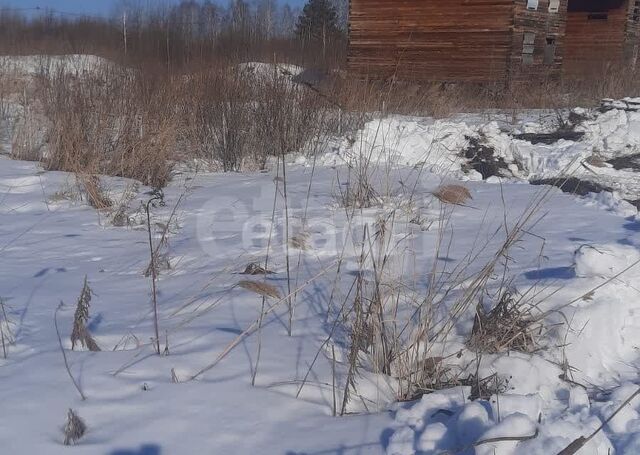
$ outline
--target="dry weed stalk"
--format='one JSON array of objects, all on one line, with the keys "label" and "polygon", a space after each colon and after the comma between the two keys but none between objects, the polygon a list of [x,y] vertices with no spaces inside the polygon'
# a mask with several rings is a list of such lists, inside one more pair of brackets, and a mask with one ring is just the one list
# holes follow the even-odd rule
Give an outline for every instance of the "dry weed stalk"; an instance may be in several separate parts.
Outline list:
[{"label": "dry weed stalk", "polygon": [[0,340],[2,345],[3,357],[6,360],[8,356],[8,346],[13,344],[15,341],[15,336],[12,329],[13,323],[7,316],[6,307],[4,300],[0,297]]},{"label": "dry weed stalk", "polygon": [[359,275],[356,279],[356,292],[353,306],[351,310],[354,318],[349,335],[349,349],[347,357],[347,371],[346,378],[342,395],[342,402],[340,410],[340,416],[344,415],[347,410],[347,406],[353,394],[357,392],[357,379],[361,365],[361,353],[366,352],[369,334],[366,324],[363,306],[363,297],[362,280]]},{"label": "dry weed stalk", "polygon": [[[351,311],[356,311],[361,301],[365,306],[365,323],[361,323],[355,314],[353,326],[361,336],[351,334],[348,372],[357,367],[354,349],[367,356],[376,371],[395,377],[399,383],[398,399],[405,400],[439,389],[467,383],[464,374],[468,367],[456,361],[462,352],[450,353],[446,348],[450,334],[460,319],[468,317],[470,308],[496,284],[492,280],[502,275],[502,282],[498,281],[500,289],[504,289],[510,257],[509,252],[538,221],[534,218],[549,195],[548,188],[536,194],[522,215],[511,226],[505,225],[483,242],[474,242],[474,247],[452,269],[438,262],[441,256],[448,257],[454,234],[446,234],[452,212],[446,208],[446,204],[462,205],[471,197],[467,188],[461,187],[438,192],[445,203],[441,205],[436,247],[426,295],[421,298],[401,273],[395,287],[386,283],[384,270],[389,267],[387,254],[389,242],[384,234],[393,230],[393,215],[377,222],[375,235],[368,240],[368,267],[359,267],[362,272],[373,269],[373,279],[359,287],[358,298]],[[534,336],[540,337],[541,324],[534,322],[533,315],[520,313],[516,316],[506,299],[500,309],[496,311],[489,320],[497,321],[507,307],[512,317],[502,321],[492,347],[503,349],[521,348],[530,352],[537,347]],[[478,262],[481,255],[500,232],[504,232],[504,237],[486,263]],[[400,303],[413,305],[415,309],[409,316],[400,318],[397,307]],[[523,298],[519,307],[522,313],[527,307]],[[345,388],[345,393],[354,391],[352,381],[351,390]],[[348,382],[354,379],[347,373]]]},{"label": "dry weed stalk", "polygon": [[150,213],[151,207],[157,203],[163,206],[164,202],[164,193],[158,189],[154,191],[151,197],[144,206],[147,218],[148,243],[150,252],[150,262],[149,266],[152,285],[152,301],[153,319],[155,338],[153,341],[157,354],[161,356],[160,346],[159,325],[159,321],[157,297],[157,275],[158,271],[156,263],[156,254],[154,248],[152,236],[151,217]]},{"label": "dry weed stalk", "polygon": [[79,394],[82,400],[86,400],[86,397],[83,392],[79,384],[75,379],[71,371],[66,354],[62,341],[58,325],[57,318],[58,313],[64,305],[61,301],[54,313],[54,323],[61,353],[63,357],[64,365],[68,375]]},{"label": "dry weed stalk", "polygon": [[63,431],[64,435],[64,445],[75,445],[85,434],[87,430],[85,422],[71,409],[69,409],[67,415],[67,420],[64,427]]},{"label": "dry weed stalk", "polygon": [[329,265],[320,272],[307,280],[298,287],[299,288],[294,289],[290,295],[282,297],[274,303],[265,308],[260,319],[255,321],[251,324],[233,340],[228,344],[225,348],[216,358],[213,362],[201,369],[190,377],[190,380],[195,380],[203,374],[212,369],[246,338],[256,332],[260,326],[262,319],[269,314],[276,311],[282,303],[286,302],[288,297],[289,297],[305,288],[325,275],[337,265],[337,261]]},{"label": "dry weed stalk", "polygon": [[88,283],[87,277],[85,276],[83,287],[77,302],[74,316],[73,327],[70,339],[71,339],[72,349],[74,349],[77,342],[83,347],[93,352],[101,351],[99,347],[91,335],[86,325],[89,319],[89,312],[91,300],[93,292]]},{"label": "dry weed stalk", "polygon": [[[274,180],[275,185],[274,192],[268,240],[265,256],[264,267],[262,267],[258,264],[253,268],[262,274],[266,284],[266,275],[273,272],[268,271],[275,220],[278,195],[279,179],[279,171],[280,167],[276,164],[276,177]],[[263,294],[261,304],[257,325],[258,338],[256,352],[256,361],[252,372],[251,385],[255,386],[257,376],[260,363],[262,348],[262,329],[265,313],[265,308],[267,297]]]}]

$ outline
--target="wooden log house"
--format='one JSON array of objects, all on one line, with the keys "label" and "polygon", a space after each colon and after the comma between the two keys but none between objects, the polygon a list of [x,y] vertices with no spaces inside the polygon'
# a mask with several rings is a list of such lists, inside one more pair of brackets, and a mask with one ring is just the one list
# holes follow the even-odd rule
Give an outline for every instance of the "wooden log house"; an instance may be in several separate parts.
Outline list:
[{"label": "wooden log house", "polygon": [[586,74],[637,66],[640,41],[640,0],[350,0],[348,70],[360,78],[383,79],[395,78],[399,80],[468,82],[525,81],[566,77],[582,77]]}]

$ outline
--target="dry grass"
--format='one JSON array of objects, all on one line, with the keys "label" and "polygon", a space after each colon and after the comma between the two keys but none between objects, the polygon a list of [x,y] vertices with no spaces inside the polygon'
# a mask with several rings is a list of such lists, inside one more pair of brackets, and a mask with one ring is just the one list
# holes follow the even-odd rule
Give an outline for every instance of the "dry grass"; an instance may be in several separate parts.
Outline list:
[{"label": "dry grass", "polygon": [[354,114],[353,119],[361,122],[366,113],[381,112],[409,115],[431,116],[441,118],[463,112],[481,112],[491,110],[500,110],[514,113],[526,109],[553,109],[572,108],[577,106],[596,107],[603,98],[618,98],[640,95],[640,79],[637,68],[607,68],[592,68],[590,73],[582,73],[579,78],[565,77],[561,82],[553,79],[507,85],[501,82],[480,84],[474,83],[455,83],[397,81],[393,78],[386,81],[364,80],[353,80],[345,73],[337,72],[319,85],[319,89],[347,111]]},{"label": "dry grass", "polygon": [[[189,102],[184,104],[185,111],[190,118],[188,127],[183,132],[185,141],[196,155],[220,163],[223,171],[239,171],[245,167],[252,152],[261,153],[251,146],[253,118],[252,114],[253,108],[250,97],[250,79],[239,71],[229,68],[223,70],[203,72],[187,79],[184,83],[184,92],[188,97]],[[263,164],[264,159],[259,158],[255,160]]]},{"label": "dry grass", "polygon": [[264,282],[260,282],[248,280],[242,280],[237,283],[237,286],[247,290],[264,297],[270,297],[276,299],[282,299],[280,291],[274,286]]},{"label": "dry grass", "polygon": [[75,445],[85,434],[87,430],[87,427],[84,421],[71,409],[69,409],[67,415],[67,420],[64,427],[63,431],[64,437],[63,445]]},{"label": "dry grass", "polygon": [[503,294],[495,307],[486,313],[482,306],[478,305],[470,338],[467,344],[475,352],[500,353],[511,351],[517,351],[529,353],[535,352],[539,347],[539,339],[543,332],[543,328],[540,321],[531,314],[532,307],[525,301],[508,291]]},{"label": "dry grass", "polygon": [[465,205],[472,197],[470,190],[462,185],[450,184],[452,185],[443,185],[436,189],[432,194],[443,203],[455,205]]},{"label": "dry grass", "polygon": [[[442,117],[453,113],[497,109],[515,114],[522,109],[534,107],[558,110],[566,107],[595,105],[602,96],[615,97],[640,93],[639,77],[624,71],[593,80],[505,87],[491,83],[483,86],[459,84],[417,84],[397,82],[356,81],[339,72],[331,72],[322,82],[295,84],[274,66],[274,73],[257,76],[242,70],[230,60],[211,68],[193,67],[183,76],[169,77],[165,68],[153,65],[130,68],[109,64],[100,64],[78,77],[60,71],[44,71],[18,93],[7,84],[0,88],[0,109],[6,112],[6,98],[17,99],[21,112],[12,125],[12,155],[19,159],[41,160],[46,168],[94,175],[100,174],[130,177],[153,187],[163,187],[170,179],[174,163],[194,156],[208,160],[215,167],[227,171],[256,170],[265,166],[268,157],[297,152],[319,152],[329,137],[355,131],[374,115],[406,114]],[[363,156],[352,165],[348,189],[341,196],[344,206],[368,207],[379,202],[379,196],[371,183],[372,164]]]},{"label": "dry grass", "polygon": [[153,187],[165,186],[170,178],[172,160],[175,155],[176,134],[177,128],[174,111],[170,106],[176,105],[171,96],[171,91],[155,78],[113,65],[98,65],[84,78],[75,78],[61,70],[57,72],[40,74],[37,78],[36,97],[41,106],[41,116],[48,119],[39,126],[46,129],[46,143],[47,153],[37,152],[38,158],[48,170],[61,170],[91,175],[98,174],[114,175],[133,178]]},{"label": "dry grass", "polygon": [[291,247],[300,250],[307,250],[309,247],[308,243],[309,239],[308,233],[303,232],[298,234],[294,235],[289,239],[289,243]]},{"label": "dry grass", "polygon": [[102,210],[107,209],[113,206],[113,201],[107,196],[105,191],[101,184],[100,178],[96,175],[76,174],[76,179],[80,188],[82,189],[90,206],[94,207],[95,209]]}]

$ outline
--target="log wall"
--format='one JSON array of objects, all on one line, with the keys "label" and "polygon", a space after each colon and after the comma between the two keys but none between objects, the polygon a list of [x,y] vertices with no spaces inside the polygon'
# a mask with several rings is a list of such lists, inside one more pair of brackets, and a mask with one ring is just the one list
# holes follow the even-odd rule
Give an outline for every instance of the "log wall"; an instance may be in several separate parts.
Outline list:
[{"label": "log wall", "polygon": [[625,43],[625,60],[632,66],[640,69],[640,0],[630,0],[628,7],[627,25]]},{"label": "log wall", "polygon": [[355,76],[382,79],[394,77],[403,80],[428,81],[461,81],[484,82],[506,79],[512,44],[513,0],[350,0],[350,39],[348,67]]},{"label": "log wall", "polygon": [[348,69],[356,77],[382,80],[392,78],[415,81],[498,82],[556,80],[563,76],[571,77],[601,74],[604,69],[610,71],[633,62],[640,67],[640,0],[559,0],[558,11],[550,9],[551,0],[538,0],[537,9],[528,9],[526,0],[350,0]]},{"label": "log wall", "polygon": [[[594,11],[572,11],[570,6],[567,16],[565,57],[563,67],[564,74],[573,78],[587,77],[591,74],[597,75],[609,70],[613,71],[625,64],[625,55],[629,46],[627,33],[630,7],[629,3],[636,0],[624,0],[620,5],[610,10]],[[568,0],[572,2],[581,0]]]},{"label": "log wall", "polygon": [[[555,80],[559,79],[561,75],[565,42],[565,30],[567,14],[567,0],[561,0],[557,11],[550,10],[550,0],[539,0],[538,6],[536,10],[527,9],[527,0],[515,0],[514,23],[512,50],[510,62],[510,80],[520,82]],[[533,53],[526,52],[525,33],[534,36]]]}]

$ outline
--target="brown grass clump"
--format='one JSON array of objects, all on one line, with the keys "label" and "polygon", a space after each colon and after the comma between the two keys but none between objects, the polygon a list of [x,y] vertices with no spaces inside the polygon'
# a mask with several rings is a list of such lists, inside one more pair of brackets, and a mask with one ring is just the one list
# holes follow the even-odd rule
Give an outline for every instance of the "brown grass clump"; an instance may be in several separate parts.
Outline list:
[{"label": "brown grass clump", "polygon": [[431,194],[443,203],[455,205],[465,205],[468,200],[473,199],[469,189],[461,185],[452,184],[441,186]]},{"label": "brown grass clump", "polygon": [[498,303],[491,311],[487,312],[478,304],[471,336],[467,344],[472,349],[479,352],[496,353],[506,352],[512,350],[531,353],[538,349],[537,340],[541,334],[542,327],[538,319],[533,317],[530,306],[518,299],[510,292],[505,292]]},{"label": "brown grass clump", "polygon": [[282,298],[280,293],[278,289],[274,286],[263,282],[259,282],[247,280],[243,280],[239,282],[238,281],[237,286],[245,289],[255,293],[264,297],[270,297],[278,299]]}]

